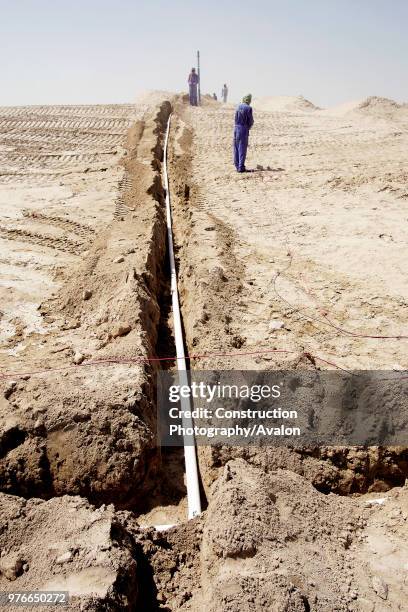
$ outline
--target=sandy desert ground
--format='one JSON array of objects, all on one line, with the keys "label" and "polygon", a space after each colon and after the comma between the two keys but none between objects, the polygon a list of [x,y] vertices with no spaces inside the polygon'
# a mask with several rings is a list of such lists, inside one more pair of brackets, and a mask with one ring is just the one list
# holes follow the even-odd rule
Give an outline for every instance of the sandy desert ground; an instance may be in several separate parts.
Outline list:
[{"label": "sandy desert ground", "polygon": [[[221,259],[229,281],[240,285],[239,294],[229,304],[231,323],[230,336],[236,335],[241,346],[275,346],[293,350],[294,355],[307,351],[347,369],[405,369],[407,365],[406,214],[407,187],[406,182],[408,107],[399,108],[374,98],[365,107],[347,111],[320,111],[301,99],[286,102],[289,109],[282,110],[282,100],[254,102],[255,124],[250,137],[248,166],[256,172],[238,176],[232,171],[230,158],[232,109],[215,107],[182,110],[180,130],[189,130],[192,136],[191,151],[191,251],[198,251],[195,262],[206,271],[212,254]],[[217,252],[217,229],[226,242]],[[217,349],[218,338],[208,333],[208,341]],[[370,336],[389,336],[387,340],[370,338]],[[246,360],[245,367],[260,364]],[[227,283],[225,295],[231,295]],[[199,342],[199,352],[206,347]],[[235,361],[228,366],[239,367]],[[189,256],[182,259],[188,265]]]},{"label": "sandy desert ground", "polygon": [[[83,610],[254,611],[354,611],[377,612],[407,609],[408,581],[408,449],[399,447],[292,449],[199,448],[199,462],[206,503],[203,515],[186,524],[182,456],[178,450],[157,449],[155,378],[158,369],[175,363],[149,361],[150,357],[174,356],[169,297],[162,171],[164,130],[172,110],[169,165],[182,312],[187,347],[194,369],[361,369],[394,371],[407,370],[407,209],[408,107],[377,97],[331,109],[319,109],[303,98],[276,97],[254,100],[255,124],[251,132],[247,167],[254,171],[237,175],[231,161],[233,108],[205,98],[202,108],[190,108],[182,95],[153,92],[128,105],[0,108],[0,386],[0,589],[68,589],[74,596],[70,608]],[[159,533],[150,526],[162,522],[178,523],[172,530]]]}]

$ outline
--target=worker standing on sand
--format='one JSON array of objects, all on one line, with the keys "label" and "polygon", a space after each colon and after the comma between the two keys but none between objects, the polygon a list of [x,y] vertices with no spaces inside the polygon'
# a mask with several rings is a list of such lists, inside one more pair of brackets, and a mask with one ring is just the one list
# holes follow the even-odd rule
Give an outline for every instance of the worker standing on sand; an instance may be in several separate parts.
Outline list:
[{"label": "worker standing on sand", "polygon": [[197,94],[198,84],[199,80],[198,75],[195,70],[195,68],[192,68],[188,78],[189,89],[189,93],[190,105],[195,106],[199,105],[198,104],[198,98]]},{"label": "worker standing on sand", "polygon": [[244,96],[242,103],[237,107],[235,115],[234,142],[234,163],[238,172],[246,172],[245,164],[249,135],[249,131],[254,124],[252,109],[250,105],[252,98],[251,94]]},{"label": "worker standing on sand", "polygon": [[221,97],[224,103],[227,103],[228,91],[228,89],[227,84],[224,84],[221,93]]}]

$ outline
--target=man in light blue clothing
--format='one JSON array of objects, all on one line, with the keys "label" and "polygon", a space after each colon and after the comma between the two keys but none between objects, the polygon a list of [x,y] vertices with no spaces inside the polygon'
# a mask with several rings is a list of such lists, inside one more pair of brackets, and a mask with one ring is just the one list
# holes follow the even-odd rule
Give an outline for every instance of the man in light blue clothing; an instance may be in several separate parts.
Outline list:
[{"label": "man in light blue clothing", "polygon": [[237,107],[235,115],[234,140],[234,163],[238,172],[246,172],[245,164],[249,135],[249,131],[254,124],[252,109],[250,105],[252,98],[251,94],[247,94],[243,99],[241,104]]}]

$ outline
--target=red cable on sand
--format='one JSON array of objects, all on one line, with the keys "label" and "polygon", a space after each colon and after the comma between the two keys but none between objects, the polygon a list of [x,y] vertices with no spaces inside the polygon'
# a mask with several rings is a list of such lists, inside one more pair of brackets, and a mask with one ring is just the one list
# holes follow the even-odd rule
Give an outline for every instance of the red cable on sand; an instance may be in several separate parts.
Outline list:
[{"label": "red cable on sand", "polygon": [[[291,308],[297,312],[303,312],[302,317],[311,321],[315,321],[331,327],[340,333],[351,337],[371,339],[379,339],[384,340],[388,339],[399,340],[408,339],[408,335],[372,335],[359,333],[350,331],[334,323],[324,314],[324,319],[304,313],[307,307],[299,308],[281,295],[276,287],[277,281],[280,276],[285,277],[285,273],[291,265],[293,260],[292,252],[289,249],[288,254],[290,258],[289,264],[283,269],[278,271],[273,278],[273,289],[280,300],[285,303]],[[321,310],[326,310],[328,309],[323,309],[314,296],[304,289],[302,290],[311,297],[315,303],[317,308]]]},{"label": "red cable on sand", "polygon": [[[0,378],[4,379],[45,374],[53,372],[64,371],[71,369],[84,367],[114,364],[132,365],[151,362],[174,361],[178,360],[176,356],[160,357],[143,357],[139,356],[134,358],[120,357],[104,358],[88,361],[81,364],[69,365],[61,367],[27,372],[0,373]],[[238,352],[217,353],[197,354],[192,354],[185,357],[187,360],[208,358],[215,357],[232,357],[253,356],[274,353],[299,354],[298,351],[294,351],[282,349],[265,349],[265,350]],[[305,352],[300,355],[305,356],[312,361],[316,359],[343,371],[350,373],[348,370],[334,363],[314,355],[308,352]]]}]

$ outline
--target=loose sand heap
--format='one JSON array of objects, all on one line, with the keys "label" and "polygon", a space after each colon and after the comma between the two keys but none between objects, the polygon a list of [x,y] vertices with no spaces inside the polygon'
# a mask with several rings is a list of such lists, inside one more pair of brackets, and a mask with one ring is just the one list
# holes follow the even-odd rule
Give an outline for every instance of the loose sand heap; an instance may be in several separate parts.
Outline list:
[{"label": "loose sand heap", "polygon": [[120,524],[112,506],[95,509],[82,498],[66,496],[45,501],[33,498],[29,500],[3,494],[0,498],[0,517],[3,528],[0,537],[1,556],[0,561],[0,582],[2,590],[30,590],[67,591],[76,593],[78,597],[77,604],[69,607],[78,609],[78,604],[82,603],[82,609],[95,609],[97,602],[102,600],[113,609],[125,609],[137,599],[136,561],[130,538]]},{"label": "loose sand heap", "polygon": [[[248,163],[254,172],[237,175],[231,163],[232,107],[205,100],[201,108],[189,108],[182,96],[147,91],[134,105],[0,108],[0,269],[0,590],[63,589],[71,591],[71,610],[254,611],[368,611],[405,610],[408,597],[408,527],[408,448],[199,448],[200,472],[208,505],[202,516],[187,523],[182,452],[156,448],[156,375],[158,368],[174,368],[174,361],[148,361],[174,355],[169,299],[162,166],[164,133],[169,112],[173,111],[169,165],[183,319],[188,352],[209,356],[191,361],[195,369],[407,369],[407,342],[396,338],[407,330],[406,214],[408,145],[406,107],[376,97],[340,110],[321,111],[301,97],[255,100]],[[156,532],[152,524],[176,523],[168,532]],[[285,349],[286,353],[258,353],[263,349]],[[241,351],[245,356],[220,356]]]},{"label": "loose sand heap", "polygon": [[222,610],[232,612],[268,610],[319,611],[404,610],[407,586],[406,582],[408,489],[395,489],[379,498],[357,499],[320,494],[303,478],[290,471],[278,470],[271,474],[250,466],[241,459],[227,464],[212,489],[208,508],[200,518],[163,533],[141,528],[131,512],[115,512],[113,506],[94,508],[81,498],[65,496],[47,501],[0,495],[0,516],[3,527],[0,536],[0,585],[2,590],[61,590],[71,592],[71,609],[92,610],[181,610],[198,612]]},{"label": "loose sand heap", "polygon": [[345,103],[338,106],[319,111],[324,115],[343,116],[349,116],[361,119],[365,117],[367,119],[371,117],[376,118],[378,127],[378,120],[382,119],[396,121],[400,120],[408,122],[408,104],[399,104],[390,99],[373,96],[359,101]]},{"label": "loose sand heap", "polygon": [[313,103],[301,96],[271,96],[273,97],[255,98],[252,105],[255,110],[264,111],[287,112],[294,112],[292,113],[320,110]]}]

